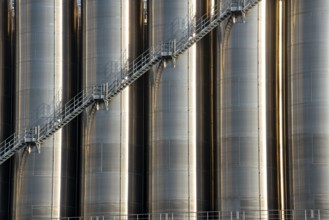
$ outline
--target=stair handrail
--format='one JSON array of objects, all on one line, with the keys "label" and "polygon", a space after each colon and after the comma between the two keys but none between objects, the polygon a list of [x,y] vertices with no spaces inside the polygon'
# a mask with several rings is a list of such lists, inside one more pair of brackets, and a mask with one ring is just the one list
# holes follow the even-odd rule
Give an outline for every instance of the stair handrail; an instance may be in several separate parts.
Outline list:
[{"label": "stair handrail", "polygon": [[[221,11],[219,6],[214,8],[215,13],[212,15],[207,13],[197,19],[188,20],[189,22],[186,29],[187,35],[183,34],[181,38],[177,40],[173,39],[165,43],[159,44],[155,47],[151,47],[145,51],[135,59],[133,61],[127,62],[127,67],[122,69],[118,72],[113,74],[116,76],[114,81],[106,83],[109,88],[103,98],[105,101],[109,101],[113,97],[135,81],[150,68],[156,63],[160,61],[165,48],[169,49],[168,45],[172,45],[172,42],[175,42],[175,47],[172,53],[172,57],[176,57],[188,49],[192,45],[201,39],[212,30],[223,20],[231,14],[230,7]],[[51,135],[71,121],[86,108],[98,99],[95,95],[95,91],[99,91],[99,88],[105,83],[85,88],[71,99],[63,106],[54,110],[53,114],[45,122],[38,126],[39,128],[38,139],[37,141],[39,145]],[[12,155],[26,144],[24,137],[25,133],[35,128],[26,128],[13,134],[0,143],[0,166],[4,161],[2,160],[11,154]],[[243,11],[245,12],[262,0],[245,0],[246,4],[244,6]],[[73,117],[69,115],[73,113]]]}]

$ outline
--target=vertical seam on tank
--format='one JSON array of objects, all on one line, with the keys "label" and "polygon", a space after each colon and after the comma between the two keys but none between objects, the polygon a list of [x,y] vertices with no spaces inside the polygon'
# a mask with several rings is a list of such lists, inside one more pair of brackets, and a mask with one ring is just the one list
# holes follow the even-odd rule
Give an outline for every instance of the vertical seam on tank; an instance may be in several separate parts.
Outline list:
[{"label": "vertical seam on tank", "polygon": [[[277,136],[279,141],[276,143],[278,155],[278,165],[275,166],[278,167],[277,177],[279,181],[278,194],[279,199],[278,204],[279,210],[284,211],[286,207],[285,194],[285,182],[284,180],[285,172],[284,158],[283,160],[285,154],[284,151],[285,144],[284,140],[285,136],[284,131],[286,126],[284,122],[285,112],[285,107],[284,100],[285,102],[284,94],[285,96],[284,81],[284,54],[283,56],[284,51],[284,47],[283,43],[285,39],[284,34],[284,27],[283,20],[285,16],[283,10],[283,4],[286,4],[281,0],[276,1],[276,21],[278,21],[276,29],[277,38],[276,41],[278,45],[278,53],[276,56],[278,68],[276,72],[277,76],[276,77],[277,82],[276,83],[277,95],[276,93],[277,99],[277,103],[276,109],[278,109],[277,124],[276,123]],[[282,214],[279,215],[282,216]]]},{"label": "vertical seam on tank", "polygon": [[[190,144],[191,142],[190,138],[191,133],[190,126],[190,119],[191,121],[190,114],[191,109],[190,102],[191,104],[190,87],[190,83],[191,85],[190,78],[191,71],[190,68],[190,49],[191,51],[190,47],[186,52],[187,52],[188,66],[187,70],[188,68],[187,77],[188,77],[187,81],[188,85],[187,89],[188,95],[188,106],[187,115],[188,121],[187,119],[188,129],[188,141],[187,145],[188,161],[188,172],[187,176],[188,184],[188,213],[190,213],[191,207],[191,185],[190,187],[191,182],[190,178],[191,178],[190,155],[190,148],[191,148]],[[188,16],[189,19],[190,13],[190,1],[188,0],[187,2],[187,6],[188,10],[187,12]],[[191,146],[194,147],[196,146]]]},{"label": "vertical seam on tank", "polygon": [[[292,176],[292,181],[293,187],[291,187],[293,192],[292,191],[293,197],[292,195],[293,201],[292,208],[297,208],[295,207],[296,203],[296,199],[295,195],[298,193],[296,187],[297,189],[296,185],[299,182],[297,178],[296,169],[291,169],[293,168],[295,167],[295,162],[297,163],[299,162],[295,160],[295,155],[297,154],[295,141],[297,140],[298,142],[298,138],[295,134],[294,124],[295,120],[294,108],[293,104],[296,98],[294,96],[294,86],[296,83],[293,79],[293,74],[292,69],[295,68],[295,63],[293,63],[291,59],[293,58],[292,38],[295,37],[295,29],[296,15],[295,17],[296,9],[296,1],[291,1],[290,4],[288,2],[289,7],[288,12],[289,26],[289,43],[288,41],[289,47],[289,58],[288,62],[290,62],[289,66],[290,78],[291,78],[289,83],[290,89],[290,102],[292,103],[287,103],[291,106],[290,109],[291,116],[290,121],[291,121],[290,132],[292,137],[290,143],[291,158],[292,160],[291,164],[292,164],[291,168],[288,169],[288,173],[291,170]],[[289,79],[289,75],[287,78]],[[298,173],[298,169],[297,167],[297,171]]]},{"label": "vertical seam on tank", "polygon": [[[14,25],[13,19],[14,9],[12,8],[13,6],[13,2],[9,0],[8,5],[9,3],[8,8],[10,8],[10,18],[9,16],[10,22],[10,33],[9,37],[10,45],[10,72],[12,76],[10,78],[10,99],[9,97],[10,103],[10,112],[11,110],[9,122],[11,134],[14,130],[13,128],[14,128],[13,124],[14,124],[12,113],[15,109],[13,100],[14,94],[13,89],[15,84],[13,79],[15,79],[13,75],[16,74],[12,71],[16,68],[13,62],[14,58],[13,59],[14,50],[11,48],[15,48],[16,45],[13,41],[13,30],[15,23]],[[8,182],[9,186],[9,195],[13,195],[14,190],[13,189],[13,181],[11,177],[12,175],[9,178]],[[12,216],[11,205],[13,203],[8,202],[7,208],[8,214],[8,216]],[[14,159],[11,159],[9,163],[9,172],[13,173],[13,163]],[[9,201],[13,199],[11,197]]]},{"label": "vertical seam on tank", "polygon": [[[261,203],[262,195],[262,188],[261,183],[262,185],[261,178],[262,174],[261,167],[261,143],[262,145],[260,132],[262,132],[261,123],[261,117],[260,115],[262,110],[261,105],[261,90],[260,92],[261,84],[260,86],[261,82],[260,80],[261,76],[260,65],[261,65],[260,61],[265,62],[262,60],[260,60],[260,49],[262,45],[259,44],[261,44],[260,39],[260,24],[261,20],[260,16],[261,6],[260,8],[258,4],[257,7],[257,56],[257,110],[258,130],[257,134],[258,136],[258,185],[259,183],[258,190],[258,201],[259,209],[260,211],[262,207]],[[261,218],[261,212],[259,212],[259,218]],[[267,146],[262,146],[265,147]]]},{"label": "vertical seam on tank", "polygon": [[[151,148],[152,152],[151,153],[155,152],[154,151],[154,146],[157,146],[157,140],[154,134],[155,122],[157,118],[156,116],[157,106],[157,95],[161,77],[163,73],[162,71],[164,70],[164,62],[166,62],[162,60],[159,64],[153,75],[153,84],[152,82],[150,83],[152,95],[152,102],[153,102],[151,106],[152,124],[152,142],[154,142],[155,143],[151,143],[153,147]],[[153,169],[153,165],[151,170],[155,170],[156,173],[157,169]],[[152,176],[155,176],[157,174],[152,174]],[[152,155],[152,157],[152,162],[154,159]]]},{"label": "vertical seam on tank", "polygon": [[[13,196],[14,194],[12,210],[13,208],[12,215],[14,219],[17,215],[18,206],[17,203],[17,195],[20,188],[19,186],[20,184],[20,177],[22,172],[20,170],[22,169],[20,163],[18,162],[19,160],[19,154],[14,157],[13,162],[13,169],[15,172],[17,168],[18,173],[12,176],[14,176],[13,185]],[[13,62],[15,66],[15,83],[14,96],[17,97],[18,95],[18,84],[20,76],[20,67],[19,62],[21,54],[18,49],[20,44],[20,42],[17,37],[13,39],[15,39],[16,47],[14,51],[15,51],[16,55],[16,60]],[[20,6],[19,8],[20,2],[17,0],[16,5],[16,17],[15,21],[16,29],[16,36],[19,36],[20,31],[20,27],[19,23],[20,19]],[[17,131],[20,124],[14,121],[14,130]],[[18,109],[19,104],[16,104],[18,100],[18,98],[15,99],[16,109]],[[17,117],[17,112],[19,111],[15,111],[15,117]]]},{"label": "vertical seam on tank", "polygon": [[[88,35],[86,30],[89,24],[86,18],[87,10],[88,12],[87,5],[87,0],[81,0],[81,9],[80,19],[78,19],[78,29],[79,27],[79,22],[81,22],[81,30],[78,32],[79,45],[77,46],[78,50],[82,55],[79,55],[78,62],[81,69],[80,74],[82,71],[82,88],[87,87],[86,82],[88,66],[87,55],[84,56],[83,53],[87,54],[88,49],[87,44],[88,40]],[[86,205],[84,201],[86,200],[86,191],[85,189],[87,184],[86,181],[86,173],[88,172],[88,168],[86,165],[86,154],[87,148],[86,146],[89,142],[89,135],[90,125],[85,118],[88,116],[86,109],[84,112],[84,116],[82,116],[82,124],[86,123],[85,128],[81,129],[83,135],[86,129],[88,134],[84,138],[82,134],[82,139],[81,150],[82,154],[81,155],[81,169],[80,173],[81,177],[80,176],[81,182],[81,201],[77,204],[80,204],[80,211],[83,217],[86,213]],[[80,43],[82,45],[81,49],[78,48]],[[81,66],[80,64],[81,61]]]},{"label": "vertical seam on tank", "polygon": [[[122,91],[119,96],[120,97],[119,102],[120,120],[120,139],[119,143],[120,149],[120,160],[119,158],[120,164],[120,166],[119,177],[120,175],[119,184],[120,191],[119,196],[119,215],[123,214],[122,213],[122,172],[122,161],[123,157],[122,152],[122,138],[122,127],[123,119],[122,121],[123,113],[122,115],[123,104],[122,106],[123,100],[123,98]],[[120,43],[120,54],[122,55],[123,53],[123,41],[122,43],[123,31],[123,1],[120,1]],[[121,56],[121,61],[119,61],[122,68],[122,62],[123,57]]]},{"label": "vertical seam on tank", "polygon": [[[147,114],[147,118],[149,118],[150,122],[148,123],[148,129],[146,130],[150,130],[151,134],[151,138],[146,138],[147,143],[145,152],[147,152],[147,155],[146,162],[144,170],[146,177],[146,184],[148,184],[148,189],[145,189],[146,194],[145,203],[147,204],[145,210],[148,210],[151,215],[153,214],[153,206],[151,200],[152,202],[153,194],[153,170],[152,166],[149,165],[154,163],[153,162],[153,137],[153,130],[152,132],[153,126],[153,121],[152,106],[153,94],[152,89],[149,84],[147,89],[150,95],[149,96],[151,101],[149,101],[150,107],[146,110],[151,114]],[[150,85],[149,80],[150,82],[149,77],[148,82]],[[150,126],[151,129],[149,129]]]},{"label": "vertical seam on tank", "polygon": [[[211,134],[210,137],[210,154],[211,156],[210,161],[211,159],[210,172],[211,181],[210,190],[210,209],[211,211],[215,211],[215,186],[214,179],[215,175],[214,168],[215,168],[214,161],[215,154],[214,135],[214,101],[215,103],[214,96],[214,81],[217,56],[216,52],[217,48],[213,48],[218,45],[215,42],[215,37],[218,29],[217,27],[211,32],[210,37],[210,42],[211,60],[210,91],[210,124],[211,122],[210,129]],[[213,13],[212,15],[213,9],[217,5],[214,0],[207,6],[207,10],[210,10],[210,14],[213,18]]]},{"label": "vertical seam on tank", "polygon": [[[222,58],[222,64],[221,75],[223,79],[225,78],[224,76],[225,74],[226,62],[224,54],[226,49],[228,48],[228,42],[233,25],[233,16],[231,16],[230,18],[229,16],[224,32],[224,37],[222,49],[222,55],[221,60]],[[223,116],[222,115],[222,107],[223,109],[222,103],[223,99],[222,97],[224,92],[222,87],[221,85],[220,91],[221,89],[220,102],[220,141],[219,146],[220,144],[219,151],[220,153],[219,164],[222,165],[222,152],[223,148],[222,139],[222,130],[223,125],[222,121]],[[223,183],[222,182],[223,178],[222,177],[223,173],[222,172],[223,168],[221,165],[219,169],[221,179],[220,182],[222,188]],[[220,202],[220,206],[221,206],[219,210],[223,209],[222,204],[222,199],[223,201],[222,194],[222,189],[221,187],[220,190],[220,196],[221,194]]]},{"label": "vertical seam on tank", "polygon": [[[292,61],[293,63],[293,68],[291,72],[291,80],[293,85],[291,86],[292,94],[296,87],[296,91],[293,95],[294,98],[292,103],[291,103],[293,115],[292,113],[292,123],[293,131],[292,135],[294,141],[292,142],[293,148],[294,160],[297,156],[296,163],[297,167],[294,171],[295,186],[293,188],[297,191],[293,198],[294,198],[294,208],[296,208],[295,206],[298,201],[296,203],[296,194],[301,195],[302,191],[299,186],[303,184],[303,178],[301,173],[303,172],[302,168],[303,164],[300,160],[302,152],[301,153],[300,144],[303,144],[302,137],[303,139],[303,134],[301,134],[302,129],[298,126],[294,125],[298,123],[298,119],[301,114],[297,107],[295,106],[294,102],[298,103],[302,97],[301,92],[302,80],[303,75],[299,73],[301,67]],[[297,54],[302,53],[301,49],[296,46],[297,42],[296,38],[298,30],[295,30],[301,26],[297,23],[299,19],[297,16],[300,12],[297,5],[297,1],[292,1],[293,6],[292,13],[294,19],[293,22],[293,31],[292,35],[293,41],[290,42],[291,48],[291,55],[294,60],[296,55]],[[293,168],[295,165],[293,162]],[[301,79],[297,79],[300,77]]]},{"label": "vertical seam on tank", "polygon": [[256,5],[257,9],[257,56],[257,73],[256,71],[257,77],[257,128],[258,126],[257,133],[257,147],[258,145],[257,154],[257,160],[258,158],[257,164],[257,168],[258,176],[257,174],[258,180],[258,209],[261,210],[261,201],[260,203],[261,195],[261,186],[260,175],[261,177],[260,170],[260,143],[261,139],[260,134],[259,135],[261,129],[260,128],[260,83],[259,79],[260,71],[260,60],[259,58],[260,54],[259,50],[260,46],[260,33],[259,26],[260,20],[259,16],[260,12],[260,8],[257,6]]},{"label": "vertical seam on tank", "polygon": [[[151,114],[147,114],[147,119],[148,117],[150,121],[148,124],[148,129],[146,130],[149,130],[151,134],[149,138],[147,138],[148,154],[147,163],[146,170],[145,174],[150,178],[146,178],[149,185],[149,187],[148,192],[146,200],[148,205],[148,210],[151,214],[152,216],[153,212],[153,205],[151,201],[153,201],[153,181],[154,177],[153,172],[153,148],[154,132],[153,130],[154,126],[153,101],[153,96],[154,96],[153,92],[152,83],[150,79],[151,78],[150,76],[152,72],[152,67],[149,72],[148,74],[147,72],[147,80],[148,82],[147,87],[147,91],[151,94],[148,96],[150,100],[148,104],[149,104],[147,111],[147,112]],[[153,33],[153,28],[151,28],[151,24],[150,19],[151,19],[153,25],[153,18],[150,16],[153,16],[153,4],[149,1],[146,2],[147,6],[147,19],[146,34],[148,41],[148,42],[144,44],[148,46],[147,47],[153,46],[153,36],[151,37],[149,36],[154,34]]]},{"label": "vertical seam on tank", "polygon": [[[53,100],[55,100],[55,95],[56,77],[56,8],[55,1],[57,0],[53,0],[53,14],[54,18],[53,35],[54,39],[53,40],[53,63],[54,67],[53,72],[53,86],[52,90],[53,94]],[[54,134],[52,138],[52,172],[51,191],[51,205],[50,209],[51,215],[51,219],[53,216],[54,198],[54,171],[55,161],[54,163],[55,157],[55,135],[57,134]],[[55,113],[55,101],[53,101],[54,108],[53,110]]]}]

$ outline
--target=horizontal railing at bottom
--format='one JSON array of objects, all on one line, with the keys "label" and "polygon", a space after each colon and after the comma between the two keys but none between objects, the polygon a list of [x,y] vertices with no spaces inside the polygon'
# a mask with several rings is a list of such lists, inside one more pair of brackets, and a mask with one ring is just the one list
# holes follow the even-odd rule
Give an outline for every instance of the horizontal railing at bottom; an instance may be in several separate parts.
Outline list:
[{"label": "horizontal railing at bottom", "polygon": [[105,215],[99,216],[77,217],[57,218],[52,218],[52,220],[320,220],[329,219],[329,209],[310,209],[308,210],[253,210],[231,211],[216,211],[194,212],[176,212],[144,214],[118,215]]}]

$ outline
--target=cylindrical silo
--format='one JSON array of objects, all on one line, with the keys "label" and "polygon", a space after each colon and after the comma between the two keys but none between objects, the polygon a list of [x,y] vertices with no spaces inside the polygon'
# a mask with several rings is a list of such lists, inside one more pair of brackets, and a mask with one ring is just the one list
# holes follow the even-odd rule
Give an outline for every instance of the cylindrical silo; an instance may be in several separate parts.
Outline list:
[{"label": "cylindrical silo", "polygon": [[[72,39],[74,31],[72,22],[74,1],[60,0],[38,1],[16,0],[16,42],[17,46],[16,55],[16,122],[15,126],[16,132],[22,131],[22,129],[44,123],[52,117],[53,112],[57,108],[71,96],[72,89],[70,85],[73,76],[72,59]],[[12,214],[14,219],[40,219],[55,218],[68,215],[77,215],[75,209],[76,204],[71,198],[76,197],[75,176],[75,160],[71,158],[75,153],[75,147],[71,140],[70,127],[58,131],[42,145],[40,154],[35,146],[31,147],[31,152],[25,149],[15,155],[14,168],[14,193]]]},{"label": "cylindrical silo", "polygon": [[230,210],[236,215],[236,211],[245,212],[245,219],[267,218],[269,213],[258,211],[278,209],[277,174],[277,155],[276,150],[277,146],[276,95],[276,22],[276,0],[263,0],[248,12],[244,23],[242,17],[236,18],[236,22],[231,18],[223,28],[224,37],[222,44],[222,66],[220,74],[220,92],[219,115],[220,135],[219,139],[220,157],[221,182],[218,186],[221,190],[221,210],[225,216],[230,216]]},{"label": "cylindrical silo", "polygon": [[[13,108],[12,97],[13,81],[11,53],[11,48],[12,44],[11,39],[11,7],[8,0],[0,0],[0,12],[1,16],[0,21],[0,143],[11,134],[13,130],[12,119],[12,112]],[[3,164],[0,165],[0,193],[1,197],[0,202],[0,219],[9,220],[10,218],[10,195],[11,191],[10,176],[10,159]]]},{"label": "cylindrical silo", "polygon": [[[290,209],[300,210],[309,209],[318,209],[322,210],[321,218],[329,218],[329,212],[327,211],[329,204],[329,187],[328,183],[329,175],[329,82],[329,26],[327,22],[329,18],[329,1],[325,0],[309,1],[311,0],[292,0],[287,2],[287,119],[287,125],[288,173],[289,177],[288,180],[290,196],[287,202]],[[296,219],[304,218],[303,212]]]},{"label": "cylindrical silo", "polygon": [[[154,67],[149,76],[150,97],[149,108],[149,166],[148,170],[149,180],[149,211],[153,214],[167,212],[191,212],[211,210],[212,206],[211,162],[212,140],[212,99],[211,95],[212,87],[211,36],[207,36],[199,43],[193,46],[175,60],[167,60]],[[158,44],[181,38],[189,31],[188,24],[192,24],[194,20],[206,13],[211,14],[211,1],[181,0],[151,0],[149,6],[150,46],[157,46]]]},{"label": "cylindrical silo", "polygon": [[[144,157],[143,152],[144,148],[143,119],[143,82],[139,81],[127,88],[114,98],[107,105],[101,102],[87,109],[83,115],[83,144],[82,167],[82,199],[81,203],[83,216],[100,215],[124,215],[143,212],[144,190],[143,176]],[[136,58],[138,54],[142,52],[143,44],[143,37],[142,0],[101,0],[93,1],[86,0],[82,1],[83,17],[83,86],[86,87],[115,80],[121,75],[120,71],[127,61]]]}]

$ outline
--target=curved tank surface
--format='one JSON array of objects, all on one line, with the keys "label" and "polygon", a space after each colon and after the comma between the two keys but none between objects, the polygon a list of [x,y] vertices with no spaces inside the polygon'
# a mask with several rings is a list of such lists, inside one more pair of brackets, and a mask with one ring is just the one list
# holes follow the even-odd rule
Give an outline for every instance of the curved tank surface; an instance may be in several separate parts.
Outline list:
[{"label": "curved tank surface", "polygon": [[[1,16],[0,21],[0,143],[13,132],[12,117],[12,113],[11,113],[13,109],[12,100],[13,79],[11,59],[11,45],[12,47],[11,38],[11,9],[8,0],[0,0],[0,12]],[[11,191],[10,176],[10,160],[1,165],[0,166],[0,193],[1,197],[0,202],[0,219],[9,220],[10,206],[10,195]]]},{"label": "curved tank surface", "polygon": [[[148,170],[149,180],[149,210],[152,214],[166,212],[191,212],[211,210],[212,204],[211,166],[212,134],[211,122],[212,118],[211,109],[212,100],[210,95],[212,90],[212,65],[210,61],[211,47],[211,37],[209,36],[191,48],[174,61],[170,60],[164,61],[158,66],[154,66],[149,76],[150,99],[149,110],[149,166]],[[149,10],[150,46],[155,46],[162,42],[167,42],[174,39],[178,39],[184,35],[188,29],[188,22],[191,22],[207,12],[211,13],[211,1],[179,0],[154,0],[149,2]]]},{"label": "curved tank surface", "polygon": [[276,18],[276,1],[270,0],[264,0],[247,13],[245,23],[238,17],[234,25],[232,18],[224,27],[223,57],[222,70],[220,74],[220,101],[219,105],[220,139],[220,158],[221,182],[220,186],[221,196],[219,210],[228,211],[244,210],[246,219],[267,218],[269,213],[255,211],[278,209],[277,174],[277,158],[276,149],[277,145],[276,134],[277,130],[276,117]]},{"label": "curved tank surface", "polygon": [[[82,188],[82,212],[83,216],[98,215],[122,215],[139,213],[143,212],[144,190],[144,182],[143,169],[144,165],[143,124],[143,95],[144,91],[142,86],[143,82],[140,80],[124,90],[107,104],[100,102],[86,110],[83,115],[83,123]],[[126,60],[136,58],[143,48],[143,22],[142,15],[143,5],[141,0],[127,0],[113,1],[105,0],[89,1],[82,1],[83,17],[83,86],[87,87],[97,84],[118,80],[121,76],[120,70],[125,67]]]},{"label": "curved tank surface", "polygon": [[[59,0],[41,1],[17,0],[16,5],[16,42],[17,46],[16,57],[16,121],[15,128],[18,133],[25,128],[35,126],[41,123],[45,123],[62,103],[71,96],[72,62],[72,39],[74,31],[73,25],[74,1]],[[42,219],[57,218],[61,216],[76,215],[74,199],[77,193],[75,187],[75,166],[70,155],[74,155],[74,145],[71,141],[71,134],[69,127],[57,132],[42,145],[40,155],[35,145],[15,155],[14,168],[14,193],[12,214],[14,219]]]},{"label": "curved tank surface", "polygon": [[[293,0],[287,2],[287,52],[287,112],[288,122],[287,126],[288,148],[288,181],[290,195],[288,201],[288,208],[297,210],[312,209],[326,210],[329,205],[329,187],[328,183],[329,175],[329,97],[328,92],[329,86],[329,27],[326,21],[329,19],[329,1],[325,0],[312,1],[304,0]],[[323,211],[320,218],[329,218],[329,211]],[[296,216],[296,219],[301,219],[301,216]]]}]

